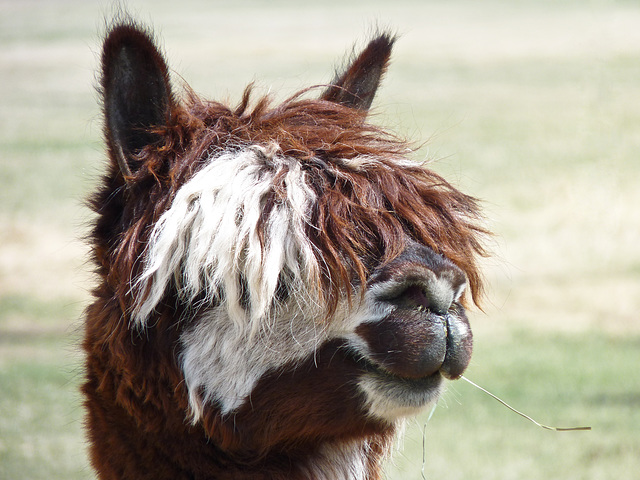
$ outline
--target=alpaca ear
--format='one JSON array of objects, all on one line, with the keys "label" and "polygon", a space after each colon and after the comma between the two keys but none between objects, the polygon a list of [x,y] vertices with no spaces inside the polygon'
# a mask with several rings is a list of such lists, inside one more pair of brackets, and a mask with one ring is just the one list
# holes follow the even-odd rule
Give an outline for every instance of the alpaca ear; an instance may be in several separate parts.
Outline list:
[{"label": "alpaca ear", "polygon": [[132,177],[140,166],[135,160],[135,156],[147,145],[157,142],[161,138],[150,131],[152,127],[166,125],[170,119],[172,104],[172,98],[167,65],[162,55],[147,32],[131,23],[118,24],[110,30],[104,42],[102,56],[102,76],[101,81],[108,148],[117,161],[121,172],[125,179]]},{"label": "alpaca ear", "polygon": [[383,33],[372,40],[367,46],[350,64],[342,74],[338,73],[329,87],[323,93],[320,99],[331,101],[365,111],[370,108],[381,79],[387,68],[395,38],[387,33]]}]

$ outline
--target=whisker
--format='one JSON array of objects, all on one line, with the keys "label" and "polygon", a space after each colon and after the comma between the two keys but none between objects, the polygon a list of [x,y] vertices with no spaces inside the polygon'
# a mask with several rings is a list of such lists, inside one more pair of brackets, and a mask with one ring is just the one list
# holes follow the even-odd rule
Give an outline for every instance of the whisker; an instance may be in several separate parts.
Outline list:
[{"label": "whisker", "polygon": [[432,408],[430,412],[428,417],[423,426],[422,437],[422,459],[421,474],[422,480],[427,480],[425,475],[426,457],[426,426],[430,421],[437,407],[438,403],[436,402]]}]

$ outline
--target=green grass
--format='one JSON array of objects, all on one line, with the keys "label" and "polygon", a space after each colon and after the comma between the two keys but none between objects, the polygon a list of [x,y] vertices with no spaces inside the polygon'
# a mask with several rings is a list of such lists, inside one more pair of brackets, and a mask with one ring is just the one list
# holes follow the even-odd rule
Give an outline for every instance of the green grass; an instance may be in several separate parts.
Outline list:
[{"label": "green grass", "polygon": [[88,468],[82,432],[81,401],[78,390],[81,374],[77,327],[71,323],[79,314],[79,305],[64,300],[38,301],[31,298],[4,296],[0,298],[0,384],[0,479],[44,479],[51,478],[84,479],[91,478]]},{"label": "green grass", "polygon": [[[495,257],[487,261],[487,314],[473,314],[477,350],[467,376],[543,423],[558,425],[590,424],[594,431],[557,433],[539,429],[464,382],[452,384],[425,428],[425,478],[584,479],[631,478],[640,468],[640,374],[636,371],[640,360],[640,194],[640,81],[640,7],[633,2],[589,1],[372,1],[365,4],[341,2],[232,2],[139,0],[127,2],[131,11],[156,24],[174,71],[204,95],[237,102],[244,86],[251,81],[280,99],[305,86],[329,81],[342,56],[376,24],[396,28],[400,35],[389,71],[375,103],[373,120],[426,145],[416,156],[436,159],[432,166],[466,191],[483,199],[488,224],[495,232]],[[0,2],[0,201],[0,479],[91,478],[83,442],[81,400],[77,390],[82,370],[78,345],[80,316],[91,286],[82,240],[90,214],[82,204],[102,170],[101,120],[95,87],[100,31],[112,8],[98,2],[7,0]],[[421,479],[424,416],[409,423],[403,449],[395,455],[389,479]]]},{"label": "green grass", "polygon": [[[4,479],[90,478],[86,465],[87,460],[82,437],[80,400],[77,391],[77,366],[73,366],[65,359],[53,359],[53,355],[46,358],[31,358],[3,365],[0,372],[3,391],[0,401],[2,438],[0,442],[0,477]],[[52,352],[68,349],[67,340],[47,338],[28,339],[11,336],[11,341],[20,341],[24,348],[37,352]]]}]

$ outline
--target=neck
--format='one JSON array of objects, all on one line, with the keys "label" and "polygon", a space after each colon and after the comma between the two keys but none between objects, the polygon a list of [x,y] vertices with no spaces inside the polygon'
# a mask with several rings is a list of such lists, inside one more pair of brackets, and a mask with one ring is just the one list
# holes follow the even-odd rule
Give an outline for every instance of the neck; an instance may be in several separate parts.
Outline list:
[{"label": "neck", "polygon": [[85,385],[87,400],[92,462],[101,480],[130,480],[144,478],[159,480],[191,479],[244,480],[375,480],[381,479],[380,462],[383,455],[381,446],[367,441],[326,443],[312,448],[283,452],[270,452],[258,458],[247,451],[241,455],[232,455],[215,446],[199,426],[190,427],[186,421],[178,422],[165,418],[159,422],[155,412],[156,423],[141,428],[139,421],[128,415],[114,402],[109,402],[94,389],[94,395],[88,395],[97,383],[90,381]]},{"label": "neck", "polygon": [[[181,374],[170,360],[158,355],[159,351],[172,350],[156,348],[160,340],[144,336],[131,341],[131,333],[118,322],[119,316],[110,317],[108,310],[99,302],[91,307],[93,321],[87,323],[85,344],[86,354],[86,381],[83,387],[92,462],[100,480],[124,480],[146,478],[157,480],[193,479],[238,480],[377,480],[381,478],[380,464],[387,451],[392,436],[391,432],[362,439],[331,440],[281,449],[273,448],[265,453],[244,450],[239,454],[223,449],[201,424],[191,425],[186,416],[188,402]],[[225,425],[226,435],[234,436],[233,425]],[[145,359],[144,368],[139,368],[140,357]],[[127,350],[126,345],[136,349],[137,355]],[[110,334],[105,336],[105,325]]]}]

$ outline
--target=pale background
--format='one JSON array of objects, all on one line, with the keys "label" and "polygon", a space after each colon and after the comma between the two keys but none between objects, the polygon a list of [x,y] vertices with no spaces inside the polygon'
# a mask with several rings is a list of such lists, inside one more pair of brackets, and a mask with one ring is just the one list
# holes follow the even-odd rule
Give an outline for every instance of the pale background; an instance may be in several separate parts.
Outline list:
[{"label": "pale background", "polygon": [[[487,296],[483,310],[471,313],[477,348],[467,376],[546,424],[593,426],[592,432],[556,433],[538,429],[467,384],[453,383],[425,427],[427,416],[409,421],[406,436],[388,469],[390,479],[631,479],[640,469],[640,158],[640,7],[636,2],[584,1],[267,1],[123,1],[140,20],[156,25],[178,83],[183,78],[204,95],[236,104],[245,85],[255,80],[258,89],[281,99],[308,85],[326,82],[354,44],[363,45],[372,29],[389,27],[400,34],[392,64],[374,105],[374,122],[425,145],[415,158],[433,158],[433,167],[462,189],[482,199],[489,227],[496,233],[490,247],[495,255],[486,262]],[[83,374],[79,349],[82,310],[90,299],[91,277],[83,238],[92,216],[82,203],[96,183],[104,165],[96,79],[101,33],[115,9],[109,3],[75,0],[0,0],[0,479],[90,479],[82,430],[82,410],[77,388]]]}]

